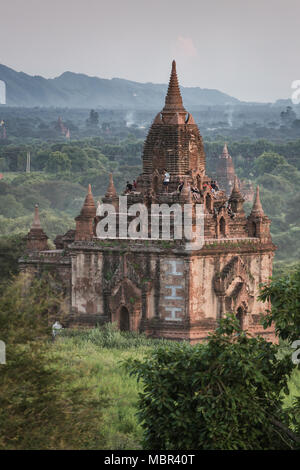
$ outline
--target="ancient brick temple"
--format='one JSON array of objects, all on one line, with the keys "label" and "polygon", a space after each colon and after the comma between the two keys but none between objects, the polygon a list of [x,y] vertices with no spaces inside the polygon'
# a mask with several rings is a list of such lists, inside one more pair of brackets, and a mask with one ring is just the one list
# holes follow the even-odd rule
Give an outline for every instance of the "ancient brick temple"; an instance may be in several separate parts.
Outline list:
[{"label": "ancient brick temple", "polygon": [[[59,283],[64,286],[69,313],[64,320],[65,325],[91,326],[105,322],[117,322],[122,330],[138,330],[152,336],[187,340],[194,342],[204,339],[227,312],[235,312],[243,328],[273,339],[273,330],[263,330],[258,321],[266,306],[257,300],[259,284],[268,281],[272,271],[272,262],[275,248],[270,235],[270,221],[262,209],[258,188],[251,213],[247,218],[243,208],[244,201],[236,177],[229,198],[223,190],[218,191],[211,187],[211,178],[206,175],[205,156],[202,138],[192,115],[186,111],[183,105],[177,78],[175,61],[173,61],[170,81],[164,107],[154,120],[144,145],[142,174],[137,178],[137,186],[126,195],[128,208],[137,203],[143,204],[149,212],[152,204],[179,205],[180,211],[189,203],[194,230],[197,204],[204,204],[204,246],[193,250],[189,249],[186,238],[174,239],[174,217],[171,240],[138,238],[128,239],[121,236],[120,227],[117,222],[117,234],[109,239],[98,238],[98,229],[105,217],[100,204],[96,208],[90,185],[80,214],[76,218],[76,230],[71,230],[55,239],[56,250],[47,250],[47,239],[40,225],[37,207],[33,226],[28,235],[28,252],[20,261],[22,269],[34,275],[45,268],[52,270]],[[111,175],[106,194],[102,202],[114,206],[118,221],[124,214]],[[163,183],[165,169],[171,175],[168,188]],[[156,221],[161,231],[164,222],[163,218],[159,217]],[[152,218],[147,229],[149,236],[153,223]]]}]

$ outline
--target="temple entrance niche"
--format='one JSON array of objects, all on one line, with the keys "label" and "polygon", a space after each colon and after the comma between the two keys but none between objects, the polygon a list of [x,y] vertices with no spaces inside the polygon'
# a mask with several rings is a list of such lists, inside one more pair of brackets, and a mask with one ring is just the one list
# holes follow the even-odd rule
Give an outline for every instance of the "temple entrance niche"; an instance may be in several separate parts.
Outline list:
[{"label": "temple entrance niche", "polygon": [[[141,308],[142,298],[141,291],[130,279],[126,278],[121,282],[119,282],[114,287],[112,284],[114,278],[110,281],[111,283],[108,298],[108,303],[111,314],[111,321],[116,322],[121,331],[138,331],[140,326],[141,316]],[[126,268],[128,276],[135,276],[137,279],[137,275],[130,264],[128,263]],[[119,273],[117,278],[119,280]]]},{"label": "temple entrance niche", "polygon": [[119,313],[119,327],[121,331],[130,331],[130,322],[129,313],[128,309],[124,306],[122,306]]},{"label": "temple entrance niche", "polygon": [[224,218],[223,215],[220,219],[219,224],[219,232],[220,236],[224,238],[226,235],[226,223]]},{"label": "temple entrance niche", "polygon": [[241,329],[244,330],[248,328],[248,323],[247,308],[244,306],[239,306],[237,310],[236,317],[239,323]]},{"label": "temple entrance niche", "polygon": [[211,198],[210,194],[207,194],[205,198],[205,205],[208,212],[212,212],[213,208],[213,204],[212,197]]}]

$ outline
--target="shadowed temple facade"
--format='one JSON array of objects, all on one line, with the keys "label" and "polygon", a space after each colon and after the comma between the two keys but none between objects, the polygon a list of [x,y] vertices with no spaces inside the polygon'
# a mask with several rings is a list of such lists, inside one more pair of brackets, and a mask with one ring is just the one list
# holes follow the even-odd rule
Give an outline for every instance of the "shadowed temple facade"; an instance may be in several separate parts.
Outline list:
[{"label": "shadowed temple facade", "polygon": [[[68,313],[63,321],[65,326],[92,326],[106,322],[116,322],[122,330],[142,331],[151,336],[196,342],[205,339],[227,312],[234,312],[243,328],[272,340],[274,336],[273,329],[264,330],[258,321],[268,306],[257,301],[259,283],[267,282],[271,274],[275,248],[270,235],[270,221],[264,213],[257,188],[251,213],[247,218],[243,208],[244,198],[235,177],[230,194],[211,184],[211,179],[206,173],[205,155],[202,138],[192,115],[184,108],[177,77],[175,60],[173,61],[170,80],[164,106],[154,119],[145,142],[142,158],[143,168],[135,187],[123,194],[127,209],[126,229],[135,219],[130,210],[136,203],[146,208],[148,224],[145,230],[134,238],[125,238],[119,222],[126,215],[115,188],[112,174],[105,195],[96,208],[90,185],[80,214],[76,218],[76,229],[55,237],[56,250],[48,250],[47,236],[41,228],[37,206],[32,227],[27,236],[27,253],[20,259],[21,269],[35,276],[45,269],[50,270],[64,290]],[[186,235],[179,239],[174,236],[178,223],[173,211],[168,218],[165,213],[150,217],[153,204],[169,208],[175,204],[181,217],[188,206],[192,230],[195,235],[197,207],[203,207],[204,235],[203,246],[191,250]],[[107,214],[104,209],[108,203],[114,208],[116,233],[108,238],[99,235],[99,227],[104,225]],[[164,224],[170,221],[171,235],[169,240],[161,240]],[[155,239],[150,236],[156,226],[159,236]]]}]

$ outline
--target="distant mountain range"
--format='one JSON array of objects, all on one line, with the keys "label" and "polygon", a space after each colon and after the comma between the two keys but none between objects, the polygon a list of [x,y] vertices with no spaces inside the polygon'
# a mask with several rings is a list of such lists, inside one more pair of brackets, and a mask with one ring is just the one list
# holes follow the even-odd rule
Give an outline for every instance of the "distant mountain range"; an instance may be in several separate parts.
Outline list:
[{"label": "distant mountain range", "polygon": [[[33,107],[37,106],[44,107],[92,108],[125,109],[162,109],[167,88],[167,84],[140,83],[119,78],[103,79],[96,77],[90,77],[83,74],[67,72],[53,79],[47,79],[40,76],[31,76],[22,72],[17,72],[10,68],[0,64],[0,79],[6,83],[6,104],[10,106]],[[200,106],[232,105],[242,103],[237,99],[215,89],[202,89],[198,87],[188,88],[181,87],[182,95],[186,109],[195,109]]]}]

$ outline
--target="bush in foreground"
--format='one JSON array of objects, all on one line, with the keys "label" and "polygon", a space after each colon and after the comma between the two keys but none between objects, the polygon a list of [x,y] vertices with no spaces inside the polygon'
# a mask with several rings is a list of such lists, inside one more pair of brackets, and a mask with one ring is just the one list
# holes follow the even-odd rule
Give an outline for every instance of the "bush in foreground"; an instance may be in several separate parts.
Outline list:
[{"label": "bush in foreground", "polygon": [[210,335],[208,343],[194,346],[178,343],[153,351],[146,360],[127,360],[127,366],[131,373],[143,380],[144,388],[139,401],[139,418],[144,429],[144,448],[165,450],[176,449],[287,449],[296,447],[298,438],[289,430],[283,411],[282,391],[287,392],[287,380],[293,365],[288,357],[277,359],[278,347],[258,337],[252,338],[242,331],[234,318],[229,317],[222,320],[218,329]]}]

